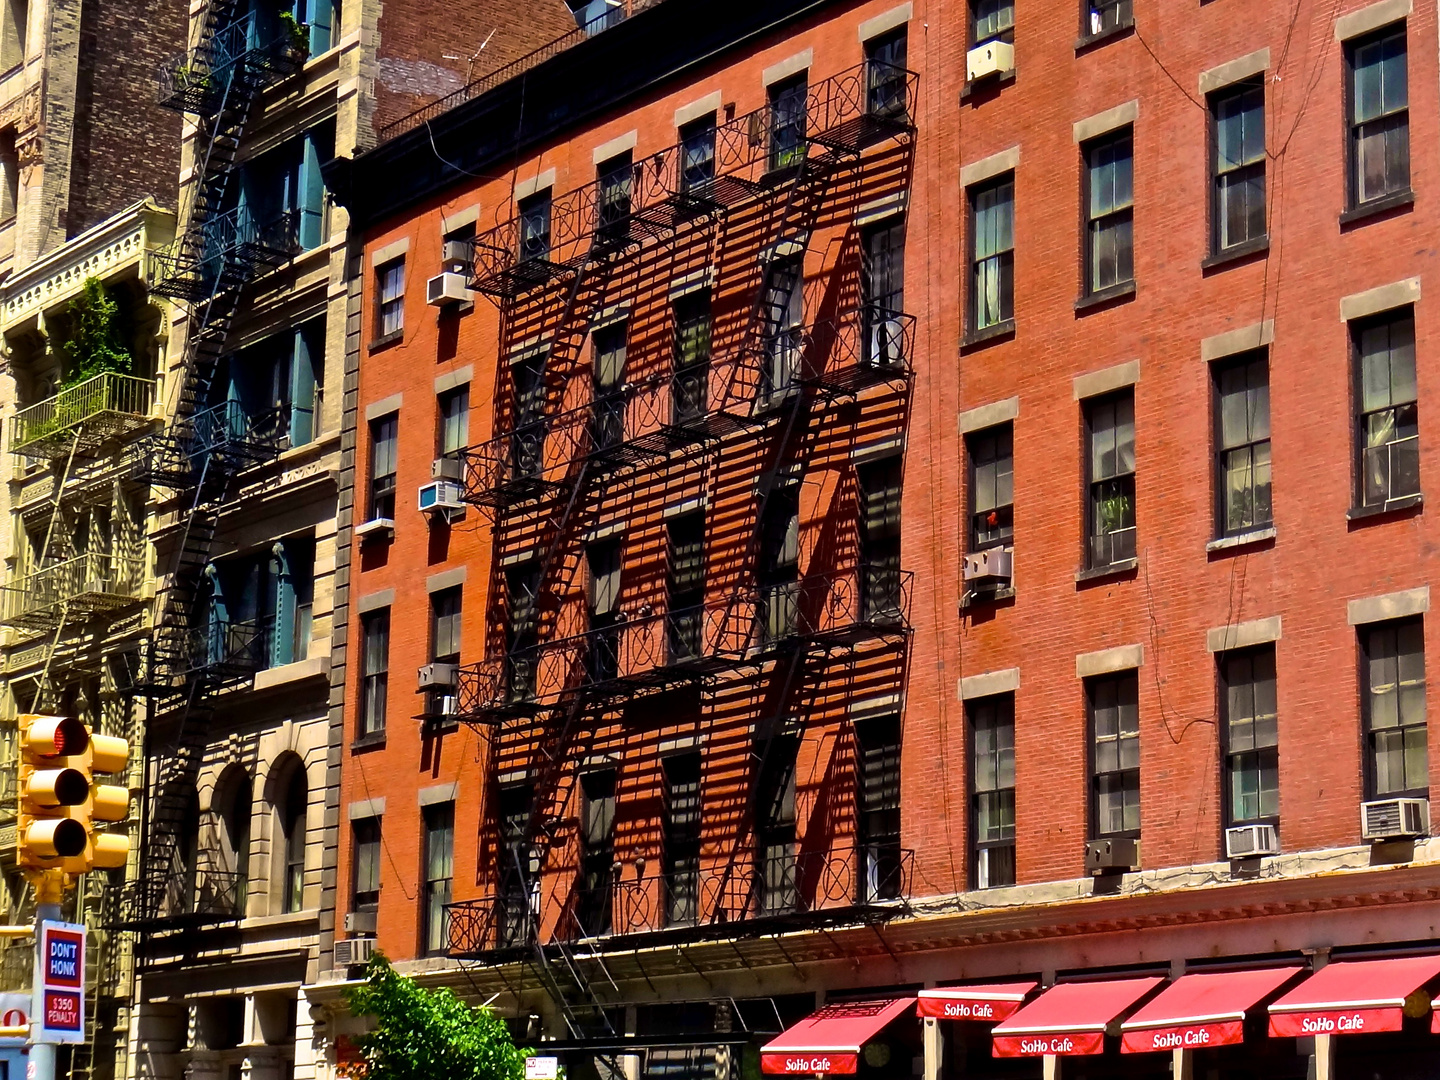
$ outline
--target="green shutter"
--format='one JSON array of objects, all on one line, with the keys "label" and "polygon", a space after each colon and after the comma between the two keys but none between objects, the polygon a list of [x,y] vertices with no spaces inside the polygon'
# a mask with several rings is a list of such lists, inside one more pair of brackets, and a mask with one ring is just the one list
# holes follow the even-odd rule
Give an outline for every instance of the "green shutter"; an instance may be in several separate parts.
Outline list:
[{"label": "green shutter", "polygon": [[314,413],[316,390],[314,363],[317,358],[323,363],[323,341],[324,325],[322,321],[316,320],[302,326],[294,332],[293,355],[290,370],[291,384],[289,389],[290,407],[289,428],[291,446],[305,445],[314,438]]}]

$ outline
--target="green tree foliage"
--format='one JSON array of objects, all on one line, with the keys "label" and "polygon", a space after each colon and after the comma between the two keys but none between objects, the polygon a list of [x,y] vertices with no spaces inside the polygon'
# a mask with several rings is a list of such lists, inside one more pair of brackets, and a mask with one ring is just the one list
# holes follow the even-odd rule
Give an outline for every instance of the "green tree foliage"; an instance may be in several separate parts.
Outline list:
[{"label": "green tree foliage", "polygon": [[92,276],[84,281],[80,295],[67,306],[72,328],[62,347],[67,360],[65,386],[70,386],[104,373],[130,374],[133,365],[132,356],[124,346],[120,329],[119,306],[99,279]]},{"label": "green tree foliage", "polygon": [[366,967],[366,982],[347,990],[347,1002],[352,1015],[375,1018],[376,1029],[355,1039],[364,1063],[356,1073],[368,1080],[522,1080],[527,1051],[516,1048],[503,1021],[491,1008],[469,1006],[448,988],[428,990],[394,971],[387,959],[377,953]]}]

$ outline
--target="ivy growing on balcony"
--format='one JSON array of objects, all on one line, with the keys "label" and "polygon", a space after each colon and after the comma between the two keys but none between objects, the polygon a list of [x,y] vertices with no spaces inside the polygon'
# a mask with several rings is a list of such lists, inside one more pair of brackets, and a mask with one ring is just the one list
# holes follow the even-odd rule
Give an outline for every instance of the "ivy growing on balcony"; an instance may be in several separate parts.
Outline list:
[{"label": "ivy growing on balcony", "polygon": [[376,1027],[355,1039],[362,1060],[345,1071],[357,1080],[523,1080],[526,1051],[515,1046],[502,1019],[490,1008],[469,1006],[448,988],[428,990],[396,972],[379,952],[367,964],[365,982],[346,990],[346,1000],[352,1015],[373,1018]]},{"label": "ivy growing on balcony", "polygon": [[119,305],[99,278],[92,276],[84,281],[80,294],[68,306],[67,312],[71,321],[69,335],[61,346],[67,362],[64,389],[106,373],[129,375],[133,368],[133,357],[123,343]]}]

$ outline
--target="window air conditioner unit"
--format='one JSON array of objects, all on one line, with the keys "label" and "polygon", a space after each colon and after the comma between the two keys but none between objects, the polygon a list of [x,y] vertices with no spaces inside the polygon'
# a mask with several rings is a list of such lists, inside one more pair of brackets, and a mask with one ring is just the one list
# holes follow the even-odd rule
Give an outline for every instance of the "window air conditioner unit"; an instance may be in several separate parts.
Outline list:
[{"label": "window air conditioner unit", "polygon": [[418,690],[422,691],[438,688],[452,688],[457,685],[458,675],[458,668],[457,664],[439,662],[421,666],[418,670]]},{"label": "window air conditioner unit", "polygon": [[1411,839],[1429,836],[1429,813],[1428,800],[1412,798],[1395,798],[1361,803],[1362,838],[1367,841],[1375,842],[1399,839]]},{"label": "window air conditioner unit", "polygon": [[465,240],[445,240],[442,249],[442,263],[447,271],[463,273],[470,266],[472,255],[472,250],[470,242]]},{"label": "window air conditioner unit", "polygon": [[443,457],[432,460],[432,480],[446,480],[458,482],[462,482],[464,478],[464,461],[458,458],[450,457]]},{"label": "window air conditioner unit", "polygon": [[421,719],[432,721],[453,721],[459,716],[458,697],[453,691],[433,690],[427,692],[426,704]]},{"label": "window air conditioner unit", "polygon": [[427,305],[440,307],[472,300],[471,290],[467,286],[465,276],[459,272],[446,271],[427,280]]},{"label": "window air conditioner unit", "polygon": [[354,534],[363,543],[373,538],[391,538],[394,534],[395,523],[392,518],[381,517],[369,520],[355,527]]},{"label": "window air conditioner unit", "polygon": [[1228,828],[1225,832],[1226,857],[1233,860],[1280,854],[1278,835],[1274,826],[1267,824],[1256,824]]},{"label": "window air conditioner unit", "polygon": [[461,497],[462,491],[460,485],[452,481],[440,480],[421,486],[418,495],[418,508],[423,513],[430,513],[440,511],[450,512],[463,510],[465,505]]},{"label": "window air conditioner unit", "polygon": [[1006,548],[992,548],[964,555],[963,577],[965,581],[976,585],[995,584],[1008,584],[1013,578],[1013,550]]},{"label": "window air conditioner unit", "polygon": [[1087,872],[1095,876],[1116,872],[1138,871],[1140,862],[1139,841],[1131,838],[1109,838],[1086,842],[1085,863]]},{"label": "window air conditioner unit", "polygon": [[967,79],[972,82],[993,75],[997,75],[1012,70],[1014,66],[1013,45],[1000,40],[992,40],[970,49],[967,54]]},{"label": "window air conditioner unit", "polygon": [[[377,913],[373,911],[346,912],[344,923],[344,928],[347,933],[356,934],[375,934],[377,929]],[[346,943],[344,942],[337,942],[337,946]]]},{"label": "window air conditioner unit", "polygon": [[360,966],[368,963],[373,955],[376,943],[374,938],[361,937],[336,940],[335,945],[335,964],[340,967]]}]

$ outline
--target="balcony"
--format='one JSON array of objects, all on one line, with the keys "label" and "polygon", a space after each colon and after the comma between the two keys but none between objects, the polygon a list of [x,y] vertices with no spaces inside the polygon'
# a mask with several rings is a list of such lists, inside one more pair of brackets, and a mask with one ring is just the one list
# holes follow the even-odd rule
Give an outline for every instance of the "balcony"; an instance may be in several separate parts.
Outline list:
[{"label": "balcony", "polygon": [[472,289],[497,298],[513,297],[644,244],[646,240],[668,236],[692,223],[722,215],[745,202],[778,190],[775,180],[808,160],[823,164],[857,156],[872,146],[911,135],[919,82],[916,73],[867,62],[808,88],[804,115],[781,122],[768,105],[634,163],[627,181],[598,180],[552,199],[541,231],[518,214],[474,239]]},{"label": "balcony", "polygon": [[29,630],[53,630],[66,621],[121,611],[144,600],[144,567],[142,558],[97,552],[88,553],[44,568],[0,589],[0,625]]},{"label": "balcony", "polygon": [[192,628],[190,633],[187,674],[200,676],[212,682],[227,682],[246,678],[271,666],[273,637],[273,627],[269,620],[232,621],[225,619],[211,618],[207,624]]},{"label": "balcony", "polygon": [[[619,862],[608,881],[588,885],[578,877],[559,885],[551,939],[585,943],[605,951],[878,922],[900,912],[910,894],[914,852],[889,842],[810,850],[772,851],[726,864],[691,868],[626,880]],[[464,959],[480,959],[535,944],[547,913],[521,895],[484,897],[450,905],[450,956]]]},{"label": "balcony", "polygon": [[203,862],[199,869],[188,873],[182,869],[158,880],[148,877],[125,883],[117,909],[119,928],[150,932],[173,931],[192,931],[203,927],[237,922],[244,917],[248,880],[241,872],[208,868]]},{"label": "balcony", "polygon": [[258,220],[243,206],[230,211],[208,217],[166,247],[151,253],[149,273],[153,293],[192,303],[203,301],[218,293],[237,288],[282,265],[303,250],[299,238],[300,212],[289,210],[265,221]]},{"label": "balcony", "polygon": [[156,69],[157,102],[161,107],[211,118],[224,107],[237,105],[248,95],[300,69],[308,53],[282,26],[277,33],[264,33],[256,13],[250,13],[215,33],[206,44],[170,58]]},{"label": "balcony", "polygon": [[51,460],[68,457],[73,450],[78,455],[92,455],[106,443],[143,428],[149,424],[154,388],[153,380],[112,373],[103,373],[62,391],[55,396],[20,410],[11,418],[10,449],[13,454],[29,458]]},{"label": "balcony", "polygon": [[238,401],[228,400],[197,412],[187,419],[176,419],[167,431],[157,433],[133,447],[132,472],[136,479],[147,484],[181,490],[191,489],[205,480],[221,481],[238,470],[273,460],[280,452],[288,435],[285,413],[277,409],[253,416],[247,413]]}]

